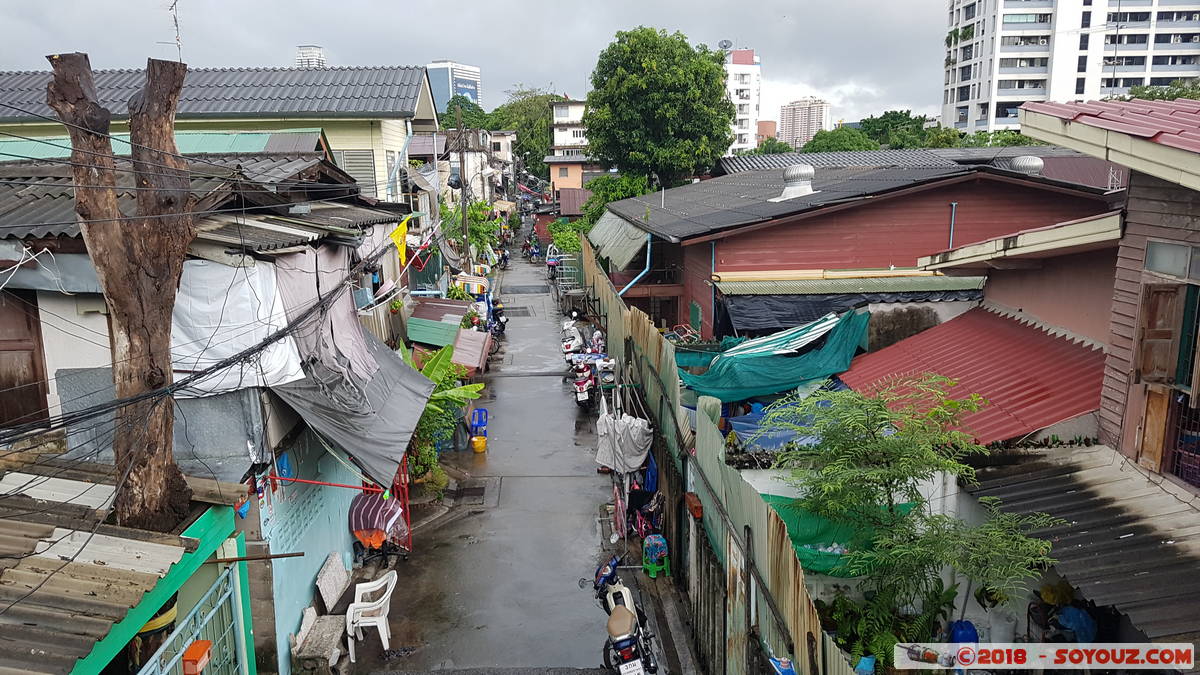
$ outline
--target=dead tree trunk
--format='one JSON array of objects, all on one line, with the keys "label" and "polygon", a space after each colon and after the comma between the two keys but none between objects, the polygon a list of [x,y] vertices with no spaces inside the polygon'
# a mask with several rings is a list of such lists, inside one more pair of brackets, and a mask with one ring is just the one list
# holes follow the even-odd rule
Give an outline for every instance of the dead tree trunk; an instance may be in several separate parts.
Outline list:
[{"label": "dead tree trunk", "polygon": [[[183,63],[149,59],[145,87],[129,101],[129,111],[137,216],[125,220],[118,206],[115,167],[108,133],[111,113],[99,103],[87,54],[77,53],[48,56],[54,71],[46,99],[68,129],[71,138],[76,207],[84,240],[100,281],[110,313],[114,359],[113,374],[117,398],[133,397],[172,383],[170,348],[171,317],[186,250],[194,235],[188,166],[177,154],[173,132],[174,114],[186,71]],[[168,397],[127,404],[117,412],[113,446],[119,476],[125,477],[114,504],[118,524],[162,531],[172,530],[189,513],[190,491],[173,457],[173,404]]]}]

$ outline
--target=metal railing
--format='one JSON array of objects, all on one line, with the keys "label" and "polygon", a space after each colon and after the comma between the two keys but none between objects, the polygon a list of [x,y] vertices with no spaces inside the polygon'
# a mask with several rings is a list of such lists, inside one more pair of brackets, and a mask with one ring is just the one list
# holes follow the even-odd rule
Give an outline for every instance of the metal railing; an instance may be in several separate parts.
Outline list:
[{"label": "metal railing", "polygon": [[140,671],[138,675],[183,675],[182,657],[186,649],[196,640],[208,640],[212,642],[209,664],[204,669],[205,675],[235,675],[246,671],[241,658],[242,615],[237,600],[235,566],[230,566],[225,569],[197,604],[177,626],[174,631]]}]

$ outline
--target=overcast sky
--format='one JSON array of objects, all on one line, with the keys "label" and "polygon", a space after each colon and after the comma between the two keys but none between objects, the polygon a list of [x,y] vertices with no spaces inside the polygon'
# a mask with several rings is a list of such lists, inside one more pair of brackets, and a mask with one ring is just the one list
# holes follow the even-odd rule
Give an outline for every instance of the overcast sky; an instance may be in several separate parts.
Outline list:
[{"label": "overcast sky", "polygon": [[[513,83],[550,87],[574,97],[584,97],[595,58],[617,31],[643,25],[681,31],[693,42],[715,46],[722,38],[759,51],[763,68],[762,119],[777,119],[780,105],[805,94],[821,95],[833,103],[833,119],[853,120],[894,107],[936,115],[940,108],[945,17],[942,0],[591,0],[546,0],[433,2],[426,0],[287,0],[178,0],[184,60],[193,67],[291,66],[297,43],[323,44],[330,65],[424,64],[443,57],[482,67],[485,109],[500,104]],[[148,56],[175,58],[175,33],[167,0],[60,0],[56,2],[5,2],[0,5],[0,22],[5,26],[0,70],[48,69],[45,54],[85,50],[96,68],[141,67]]]}]

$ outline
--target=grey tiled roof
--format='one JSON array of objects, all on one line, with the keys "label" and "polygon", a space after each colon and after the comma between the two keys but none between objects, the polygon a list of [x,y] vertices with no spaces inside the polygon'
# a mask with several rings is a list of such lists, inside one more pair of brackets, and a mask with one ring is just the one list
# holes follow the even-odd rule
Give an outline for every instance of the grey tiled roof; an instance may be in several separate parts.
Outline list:
[{"label": "grey tiled roof", "polygon": [[[414,116],[425,77],[425,68],[417,66],[381,66],[377,67],[345,67],[318,69],[278,68],[189,69],[177,109],[179,118],[268,117],[292,117],[405,118]],[[0,72],[0,121],[32,121],[41,115],[58,118],[45,102],[47,84],[52,77],[49,71]],[[95,70],[95,80],[100,100],[117,117],[127,117],[127,102],[132,95],[141,90],[145,77],[143,69]]]},{"label": "grey tiled roof", "polygon": [[796,152],[758,155],[745,155],[722,158],[719,165],[720,173],[729,174],[766,169],[781,168],[801,163],[819,167],[897,167],[932,168],[954,166],[956,162],[922,149],[903,149],[899,150],[885,150],[809,153]]},{"label": "grey tiled roof", "polygon": [[998,160],[1022,156],[1053,157],[1081,157],[1086,155],[1071,149],[1052,145],[1036,145],[1031,146],[970,147],[956,148],[940,148],[926,150],[931,154],[960,163],[993,163]]}]

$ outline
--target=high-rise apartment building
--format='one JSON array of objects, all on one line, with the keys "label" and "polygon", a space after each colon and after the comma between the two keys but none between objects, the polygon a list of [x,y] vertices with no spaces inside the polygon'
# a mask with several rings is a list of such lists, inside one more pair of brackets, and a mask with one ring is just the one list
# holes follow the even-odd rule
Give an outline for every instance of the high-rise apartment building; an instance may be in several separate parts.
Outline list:
[{"label": "high-rise apartment building", "polygon": [[756,136],[758,119],[760,114],[761,78],[761,67],[760,60],[753,49],[732,49],[726,56],[727,89],[729,96],[735,107],[735,117],[732,127],[734,139],[727,153],[731,155],[736,151],[757,148]]},{"label": "high-rise apartment building", "polygon": [[757,124],[757,130],[755,140],[757,145],[761,143],[768,138],[776,139],[778,135],[778,129],[777,122],[772,120],[760,120]]},{"label": "high-rise apartment building", "polygon": [[481,84],[481,71],[479,67],[462,64],[447,60],[437,60],[426,66],[437,111],[441,113],[445,112],[447,103],[454,95],[462,95],[476,103],[481,104],[482,89]]},{"label": "high-rise apartment building", "polygon": [[298,68],[326,68],[326,59],[323,48],[318,45],[298,45],[295,60],[295,66]]},{"label": "high-rise apartment building", "polygon": [[830,129],[830,103],[815,97],[806,97],[781,106],[778,139],[789,144],[797,150],[813,138],[817,131]]},{"label": "high-rise apartment building", "polygon": [[968,133],[1018,128],[1017,109],[1026,101],[1059,101],[1093,100],[1127,93],[1132,85],[1166,85],[1175,80],[1200,77],[1200,0],[950,0],[948,6],[942,122]]}]

